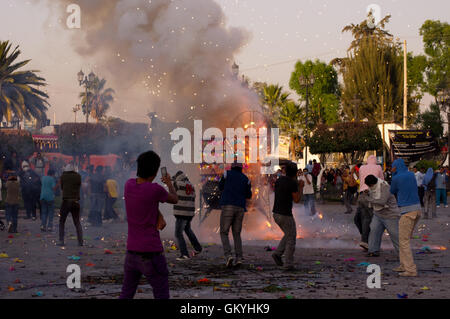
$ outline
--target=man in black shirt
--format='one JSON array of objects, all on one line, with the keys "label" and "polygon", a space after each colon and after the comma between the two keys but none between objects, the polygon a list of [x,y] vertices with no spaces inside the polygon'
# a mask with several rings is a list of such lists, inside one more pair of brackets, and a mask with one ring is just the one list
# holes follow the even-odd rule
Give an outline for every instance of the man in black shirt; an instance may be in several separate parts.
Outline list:
[{"label": "man in black shirt", "polygon": [[[298,203],[300,200],[301,195],[300,191],[301,187],[297,180],[297,166],[294,162],[286,166],[286,176],[283,176],[278,179],[275,184],[275,197],[273,211],[274,215],[274,219],[285,235],[280,242],[278,247],[272,255],[275,262],[278,266],[283,266],[285,270],[294,270],[294,256],[296,241],[296,237],[297,233],[295,220],[292,213],[293,202]],[[282,259],[284,253],[286,261],[284,264]]]}]

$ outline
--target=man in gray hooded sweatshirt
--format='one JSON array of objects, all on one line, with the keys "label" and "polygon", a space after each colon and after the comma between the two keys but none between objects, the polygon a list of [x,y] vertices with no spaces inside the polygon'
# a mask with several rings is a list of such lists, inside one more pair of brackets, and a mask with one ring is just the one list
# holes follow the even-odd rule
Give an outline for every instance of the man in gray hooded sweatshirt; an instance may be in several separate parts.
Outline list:
[{"label": "man in gray hooded sweatshirt", "polygon": [[366,192],[369,205],[373,210],[373,217],[370,225],[369,244],[369,254],[375,255],[379,255],[383,233],[387,230],[395,250],[398,256],[399,250],[399,224],[400,214],[395,196],[390,191],[390,185],[385,181],[375,177],[374,175],[368,175],[365,179],[365,184],[370,188],[364,192]]}]

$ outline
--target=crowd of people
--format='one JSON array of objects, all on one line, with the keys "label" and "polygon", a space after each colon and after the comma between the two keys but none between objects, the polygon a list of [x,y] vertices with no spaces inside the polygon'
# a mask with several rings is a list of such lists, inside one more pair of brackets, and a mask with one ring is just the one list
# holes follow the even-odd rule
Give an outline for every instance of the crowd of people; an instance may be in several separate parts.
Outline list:
[{"label": "crowd of people", "polygon": [[[18,160],[14,156],[8,161],[5,202],[8,231],[15,234],[18,227],[18,208],[21,196],[25,206],[26,218],[36,220],[36,209],[40,207],[41,231],[53,231],[55,200],[59,189],[62,201],[59,213],[59,245],[64,247],[65,223],[70,213],[76,228],[79,247],[83,245],[83,234],[80,219],[84,206],[89,211],[88,221],[91,226],[100,227],[104,221],[118,219],[113,206],[123,192],[128,228],[127,250],[124,267],[124,280],[120,299],[134,298],[141,276],[145,275],[152,288],[156,299],[169,299],[168,269],[160,234],[167,224],[159,208],[160,203],[172,203],[175,220],[175,234],[180,254],[176,261],[189,260],[202,252],[202,246],[190,226],[195,214],[195,188],[184,171],[178,171],[172,178],[165,167],[161,169],[162,181],[168,189],[155,182],[161,165],[161,158],[151,150],[140,155],[136,162],[136,169],[123,174],[108,167],[97,166],[79,170],[73,163],[66,164],[60,171],[55,166],[42,170],[42,163],[50,164],[39,154],[29,161],[23,161],[18,169]],[[411,235],[422,215],[426,218],[436,218],[436,208],[442,204],[447,207],[448,172],[443,168],[437,171],[430,168],[426,171],[407,167],[402,159],[395,160],[391,168],[384,173],[375,156],[369,156],[366,163],[340,169],[328,169],[314,160],[302,170],[294,162],[287,163],[275,174],[274,189],[273,219],[284,234],[278,246],[272,255],[275,264],[287,271],[295,270],[295,250],[297,234],[296,221],[293,214],[293,204],[303,200],[306,214],[313,215],[317,214],[315,204],[316,194],[320,193],[321,182],[341,184],[346,214],[351,214],[356,200],[355,224],[361,236],[360,247],[366,251],[369,257],[379,257],[383,233],[387,231],[399,261],[399,266],[393,269],[403,277],[413,277],[418,275],[410,244]],[[241,233],[248,200],[252,198],[252,185],[250,179],[243,173],[243,164],[235,163],[220,177],[220,238],[222,243],[225,266],[229,268],[241,265],[244,259]],[[189,253],[184,233],[192,244],[194,251]],[[234,252],[229,239],[230,229],[233,237]]]},{"label": "crowd of people", "polygon": [[[81,230],[78,226],[83,212],[87,214],[88,226],[101,227],[103,223],[107,223],[119,220],[119,217],[114,208],[117,201],[122,198],[124,181],[131,175],[131,168],[127,170],[118,165],[113,169],[109,166],[95,166],[89,165],[85,168],[79,167],[73,162],[66,163],[55,157],[49,160],[39,152],[29,159],[19,159],[17,152],[13,152],[3,160],[3,168],[0,180],[0,189],[5,189],[4,208],[5,208],[6,224],[0,220],[0,229],[13,233],[18,233],[18,218],[19,206],[22,202],[25,212],[25,219],[37,220],[39,211],[40,228],[42,232],[52,232],[54,224],[55,203],[61,202],[58,212],[61,217],[60,221],[64,225],[68,213],[72,213],[75,225]],[[64,241],[62,236],[59,240],[63,246]],[[80,235],[79,240],[81,246],[83,241]],[[78,178],[80,183],[78,190]],[[2,200],[0,191],[0,201]]]}]

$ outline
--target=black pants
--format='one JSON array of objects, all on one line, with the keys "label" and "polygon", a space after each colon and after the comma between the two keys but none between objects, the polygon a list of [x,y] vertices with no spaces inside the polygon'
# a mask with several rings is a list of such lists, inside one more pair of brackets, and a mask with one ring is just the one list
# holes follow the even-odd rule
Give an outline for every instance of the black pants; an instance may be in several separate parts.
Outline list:
[{"label": "black pants", "polygon": [[419,186],[421,187],[418,187],[418,193],[420,201],[421,207],[424,207],[424,200],[425,190],[423,186]]},{"label": "black pants", "polygon": [[358,229],[361,235],[361,241],[367,243],[369,238],[371,220],[372,222],[373,213],[372,209],[368,207],[368,203],[366,199],[367,195],[360,192],[358,200],[358,207],[354,218],[354,222]]},{"label": "black pants", "polygon": [[114,219],[118,219],[118,216],[114,210],[114,208],[113,207],[117,199],[118,198],[112,198],[107,196],[106,198],[105,205],[104,218],[105,220]]},{"label": "black pants", "polygon": [[83,244],[83,240],[82,227],[80,221],[80,205],[78,200],[68,200],[63,200],[60,212],[61,216],[60,215],[59,234],[59,238],[61,242],[64,242],[65,227],[65,223],[69,213],[73,214],[72,215],[73,221],[76,228],[77,233],[78,243],[82,245]]},{"label": "black pants", "polygon": [[22,193],[22,195],[23,199],[27,217],[28,219],[33,217],[36,218],[36,212],[38,203],[38,199],[36,195],[32,193],[26,192]]}]

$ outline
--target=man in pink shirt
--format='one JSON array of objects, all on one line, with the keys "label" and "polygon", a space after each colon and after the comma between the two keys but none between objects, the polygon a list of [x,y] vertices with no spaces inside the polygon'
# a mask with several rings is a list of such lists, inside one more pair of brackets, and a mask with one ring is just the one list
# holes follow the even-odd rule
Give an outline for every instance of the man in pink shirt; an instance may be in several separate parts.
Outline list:
[{"label": "man in pink shirt", "polygon": [[[368,196],[365,191],[369,191],[369,187],[365,183],[365,178],[370,175],[372,175],[382,180],[384,180],[383,170],[380,165],[377,164],[376,156],[372,155],[367,158],[367,164],[361,166],[358,173],[360,182],[358,202],[358,206],[355,217],[354,216],[354,221],[361,235],[361,241],[359,245],[366,251],[368,251],[368,242],[370,230],[370,224],[372,220],[373,215],[373,211],[371,207],[369,207]],[[369,257],[376,257],[377,253],[371,253]]]},{"label": "man in pink shirt", "polygon": [[165,203],[176,204],[179,200],[169,175],[163,176],[162,180],[168,187],[169,193],[161,186],[153,182],[158,172],[161,160],[155,152],[150,151],[140,155],[137,161],[137,178],[131,179],[126,182],[124,193],[128,226],[127,251],[124,268],[124,279],[120,299],[132,299],[136,292],[141,276],[145,276],[152,287],[155,299],[169,299],[168,269],[159,232],[161,225],[162,216],[159,210],[159,203]]}]

